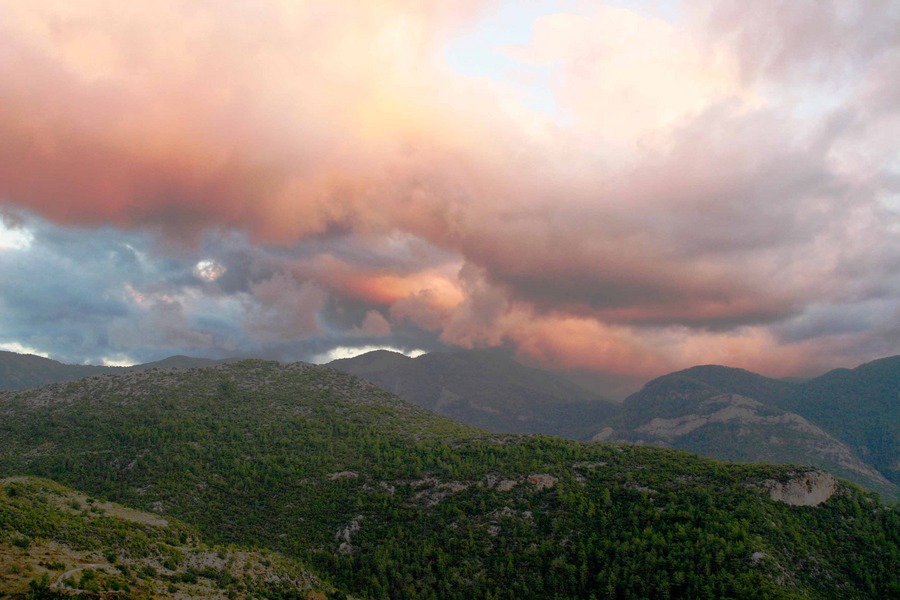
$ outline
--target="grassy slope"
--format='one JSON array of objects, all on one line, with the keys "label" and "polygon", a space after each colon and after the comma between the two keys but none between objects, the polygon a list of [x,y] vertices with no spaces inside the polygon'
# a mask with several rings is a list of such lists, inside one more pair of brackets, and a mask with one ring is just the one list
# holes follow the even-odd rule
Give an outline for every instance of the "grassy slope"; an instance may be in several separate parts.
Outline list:
[{"label": "grassy slope", "polygon": [[275,554],[208,546],[200,542],[196,530],[175,520],[97,500],[48,480],[29,477],[13,477],[0,480],[0,592],[15,596],[60,594],[72,589],[88,593],[113,592],[128,598],[148,598],[181,594],[196,598],[213,598],[251,594],[260,597],[273,597],[288,591],[314,598],[330,590],[297,561]]}]

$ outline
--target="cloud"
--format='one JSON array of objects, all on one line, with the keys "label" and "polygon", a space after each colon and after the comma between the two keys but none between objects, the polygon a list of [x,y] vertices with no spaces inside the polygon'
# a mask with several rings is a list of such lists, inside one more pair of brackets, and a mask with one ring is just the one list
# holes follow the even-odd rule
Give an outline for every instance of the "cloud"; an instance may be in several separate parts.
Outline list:
[{"label": "cloud", "polygon": [[14,221],[10,220],[10,224],[5,222],[4,214],[0,211],[0,251],[9,250],[20,250],[27,249],[31,244],[33,240],[33,234],[27,229],[16,225]]},{"label": "cloud", "polygon": [[203,259],[198,261],[194,268],[194,275],[205,281],[210,282],[216,281],[218,279],[227,271],[227,269],[215,261],[210,259]]},{"label": "cloud", "polygon": [[383,350],[400,353],[413,358],[426,353],[422,349],[405,350],[400,348],[385,346],[365,345],[367,346],[340,346],[332,349],[325,353],[316,356],[312,358],[311,362],[318,364],[324,364],[335,360],[352,358],[359,355],[379,350]]},{"label": "cloud", "polygon": [[508,55],[526,63],[555,66],[553,79],[555,95],[565,116],[576,123],[579,131],[604,144],[608,161],[617,153],[630,152],[647,136],[652,136],[660,129],[670,127],[718,102],[734,97],[753,102],[753,94],[741,87],[737,62],[727,53],[710,51],[685,31],[662,19],[640,14],[630,9],[599,5],[587,14],[558,13],[539,18],[534,24],[534,36],[527,46],[506,48]]},{"label": "cloud", "polygon": [[447,24],[463,19],[475,9],[467,3],[423,2],[341,2],[324,5],[288,2],[247,3],[236,1],[189,6],[173,1],[138,6],[91,0],[67,7],[51,0],[39,0],[26,6],[13,2],[4,3],[0,97],[5,105],[0,127],[5,142],[0,171],[0,192],[52,218],[69,223],[159,227],[168,234],[188,236],[207,226],[239,227],[268,238],[284,240],[358,221],[358,196],[376,167],[373,157],[417,134],[434,115],[419,99],[433,82],[418,80]]},{"label": "cloud", "polygon": [[22,354],[29,354],[49,358],[49,355],[36,349],[25,346],[17,342],[10,342],[6,343],[0,343],[0,350]]},{"label": "cloud", "polygon": [[599,4],[537,19],[529,42],[501,51],[524,64],[546,67],[560,115],[534,114],[516,89],[452,71],[443,59],[443,44],[491,7],[482,2],[242,2],[141,4],[0,1],[0,196],[7,208],[0,234],[0,269],[11,283],[0,296],[11,341],[68,357],[146,357],[168,351],[308,358],[338,346],[446,347],[515,344],[521,355],[562,368],[651,375],[695,361],[724,362],[785,373],[871,358],[890,349],[900,287],[896,140],[900,134],[899,85],[890,77],[900,52],[898,11],[884,2],[688,2],[678,20]]},{"label": "cloud", "polygon": [[713,2],[690,0],[687,4],[706,37],[735,49],[745,79],[770,78],[804,80],[810,78],[820,83],[824,79],[839,82],[846,79],[848,71],[864,69],[885,54],[895,53],[899,40],[900,10],[895,3],[878,0],[837,0],[824,3],[810,1],[766,0],[750,3],[731,0]]},{"label": "cloud", "polygon": [[243,327],[252,337],[268,341],[281,341],[303,337],[319,332],[319,327],[316,316],[323,306],[327,293],[314,283],[296,280],[287,275],[279,273],[268,279],[252,286],[248,319]]}]

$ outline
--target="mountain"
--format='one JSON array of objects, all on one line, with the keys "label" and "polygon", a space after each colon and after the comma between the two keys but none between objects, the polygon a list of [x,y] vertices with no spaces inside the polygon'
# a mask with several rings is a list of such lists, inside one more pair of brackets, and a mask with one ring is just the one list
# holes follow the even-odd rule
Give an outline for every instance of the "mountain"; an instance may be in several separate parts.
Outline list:
[{"label": "mountain", "polygon": [[8,477],[0,481],[0,595],[16,598],[126,597],[133,598],[173,597],[222,598],[236,595],[259,597],[299,597],[299,593],[322,597],[334,589],[320,580],[298,561],[270,552],[249,551],[203,544],[196,530],[168,516],[138,511],[113,503],[101,501],[48,480],[30,477]]},{"label": "mountain", "polygon": [[135,365],[130,367],[124,367],[123,371],[139,371],[156,368],[158,369],[165,368],[193,368],[210,366],[241,360],[236,358],[219,360],[213,359],[199,358],[180,355],[175,355],[153,362]]},{"label": "mountain", "polygon": [[541,433],[579,439],[592,434],[591,425],[606,419],[618,410],[617,405],[555,374],[519,364],[503,351],[493,350],[460,351],[451,353],[429,353],[413,359],[398,353],[380,350],[347,359],[334,360],[327,366],[359,376],[413,403],[463,423],[500,433]]},{"label": "mountain", "polygon": [[[112,502],[191,529],[161,544],[153,531],[144,532],[148,552],[188,557],[190,544],[281,556],[357,598],[588,598],[592,597],[869,598],[897,597],[900,587],[895,568],[900,554],[900,512],[871,494],[820,471],[787,466],[728,464],[664,448],[577,442],[553,437],[491,434],[433,414],[355,377],[326,367],[255,360],[203,368],[146,370],[0,393],[0,478],[41,476],[89,495],[106,511]],[[9,509],[0,513],[0,544],[45,550],[72,543],[73,533],[45,528],[42,519],[30,517],[39,502],[21,503],[4,482]],[[92,518],[89,514],[81,542],[105,551],[111,544],[101,537],[115,522]],[[156,573],[172,580],[207,579],[183,561]],[[303,597],[305,588],[269,597]],[[117,560],[129,565],[133,556],[117,550]],[[117,572],[97,558],[111,578]]]},{"label": "mountain", "polygon": [[769,378],[743,369],[715,365],[704,365],[689,368],[673,374],[674,375],[705,383],[707,385],[726,392],[752,398],[764,398],[767,404],[782,405],[801,388],[803,384]]},{"label": "mountain", "polygon": [[54,360],[34,355],[0,351],[0,390],[25,389],[60,382],[78,380],[90,376],[107,375],[156,368],[188,368],[214,365],[236,359],[227,359],[223,361],[183,356],[173,356],[159,361],[128,367],[113,367],[89,365],[74,365],[64,364]]},{"label": "mountain", "polygon": [[[900,357],[881,359],[853,369],[838,369],[811,380],[794,382],[771,379],[745,370],[713,365],[697,366],[655,379],[620,405],[608,401],[555,374],[521,365],[501,350],[478,350],[427,354],[414,359],[395,352],[378,351],[330,363],[332,367],[357,375],[418,405],[464,423],[501,433],[544,433],[576,439],[591,439],[668,446],[720,459],[747,462],[792,463],[818,466],[883,494],[889,499],[900,495]],[[93,376],[155,369],[200,367],[232,362],[179,356],[128,368],[62,364],[42,357],[0,352],[0,389],[18,389]]]},{"label": "mountain", "polygon": [[900,355],[869,362],[851,370],[839,369],[809,381],[795,394],[781,403],[782,407],[794,411],[815,422],[848,445],[867,462],[871,464],[895,484],[900,485]]},{"label": "mountain", "polygon": [[111,374],[121,370],[114,367],[110,367],[83,365],[67,365],[54,360],[32,355],[0,351],[0,389],[21,389],[40,386],[61,381],[77,380],[92,375]]},{"label": "mountain", "polygon": [[838,370],[805,382],[786,382],[767,378],[744,370],[718,366],[698,366],[655,379],[624,401],[621,412],[598,427],[593,439],[669,446],[721,459],[748,462],[793,463],[813,465],[843,476],[889,497],[898,497],[897,470],[900,417],[900,356],[868,363],[853,370]]},{"label": "mountain", "polygon": [[841,369],[808,381],[790,382],[768,378],[742,369],[712,365],[698,366],[657,378],[619,405],[608,402],[552,373],[523,366],[500,351],[467,351],[427,354],[413,359],[395,352],[379,351],[332,362],[329,366],[358,375],[414,403],[464,423],[498,432],[545,433],[577,439],[605,440],[669,446],[720,459],[745,462],[793,463],[817,466],[840,475],[891,498],[900,496],[900,450],[897,445],[900,438],[900,357],[876,361],[853,370]]}]

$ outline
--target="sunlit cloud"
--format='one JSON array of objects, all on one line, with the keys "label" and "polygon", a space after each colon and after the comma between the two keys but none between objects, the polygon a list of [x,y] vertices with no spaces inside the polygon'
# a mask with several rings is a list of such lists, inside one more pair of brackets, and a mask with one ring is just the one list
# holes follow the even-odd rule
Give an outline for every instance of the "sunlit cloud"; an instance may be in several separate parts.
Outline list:
[{"label": "sunlit cloud", "polygon": [[99,363],[104,366],[117,367],[129,367],[136,364],[138,362],[124,354],[118,354],[111,356],[102,356]]},{"label": "sunlit cloud", "polygon": [[207,282],[213,282],[220,278],[227,270],[224,266],[211,259],[205,259],[196,263],[193,271],[196,277]]},{"label": "sunlit cloud", "polygon": [[11,227],[6,224],[2,218],[0,218],[0,251],[7,250],[24,250],[30,247],[34,239],[32,232],[27,229],[20,227]]},{"label": "sunlit cloud", "polygon": [[[861,362],[896,348],[900,300],[897,140],[900,136],[900,85],[890,76],[900,65],[900,15],[888,2],[812,3],[716,1],[593,3],[369,0],[314,3],[227,0],[188,7],[182,2],[127,3],[0,0],[0,54],[16,60],[0,60],[0,194],[3,213],[27,216],[0,221],[0,330],[25,347],[50,348],[66,357],[154,359],[167,352],[226,356],[234,353],[307,360],[332,348],[378,347],[436,349],[511,345],[525,358],[557,368],[646,376],[699,361],[723,362],[785,374]],[[478,70],[481,51],[492,57]]]},{"label": "sunlit cloud", "polygon": [[334,360],[352,358],[359,355],[378,350],[384,350],[399,353],[414,358],[423,355],[427,351],[420,349],[415,349],[409,350],[388,346],[366,345],[364,346],[340,346],[332,349],[327,352],[314,356],[311,361],[315,364],[324,364]]},{"label": "sunlit cloud", "polygon": [[0,344],[0,350],[22,354],[27,354],[49,358],[50,355],[35,348],[24,345],[18,342],[5,342]]}]

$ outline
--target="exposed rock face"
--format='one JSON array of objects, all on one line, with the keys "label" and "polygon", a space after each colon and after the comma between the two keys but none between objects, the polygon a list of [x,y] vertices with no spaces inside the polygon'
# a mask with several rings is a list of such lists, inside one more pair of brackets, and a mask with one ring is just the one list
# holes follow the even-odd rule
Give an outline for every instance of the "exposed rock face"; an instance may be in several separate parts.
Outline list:
[{"label": "exposed rock face", "polygon": [[745,424],[777,424],[786,425],[793,429],[825,436],[825,432],[811,424],[800,416],[790,413],[763,416],[760,411],[764,408],[762,404],[752,399],[733,394],[722,394],[701,402],[699,406],[700,413],[687,415],[672,419],[655,418],[637,428],[636,431],[669,440],[682,436],[711,423],[721,423],[736,421]]},{"label": "exposed rock face", "polygon": [[607,441],[615,438],[616,431],[611,427],[605,426],[598,432],[593,436],[592,436],[590,441],[597,442]]},{"label": "exposed rock face", "polygon": [[512,490],[517,484],[517,482],[513,480],[504,479],[499,482],[496,487],[496,490],[500,492],[508,492]]},{"label": "exposed rock face", "polygon": [[558,479],[550,474],[532,474],[527,477],[527,480],[530,484],[534,485],[537,490],[541,490],[551,488],[557,483]]},{"label": "exposed rock face", "polygon": [[338,541],[343,540],[340,545],[338,551],[342,554],[352,554],[355,549],[351,542],[352,536],[360,530],[360,524],[363,519],[363,515],[356,515],[346,527],[338,529],[335,534],[335,540]]},{"label": "exposed rock face", "polygon": [[685,403],[683,413],[665,417],[655,416],[649,411],[636,423],[617,431],[608,426],[603,428],[593,437],[592,441],[618,441],[673,447],[729,460],[739,461],[804,464],[834,472],[841,476],[872,484],[890,487],[890,482],[855,455],[849,447],[816,425],[799,415],[738,394],[723,393],[692,401],[686,396],[676,394],[666,398],[665,404]]},{"label": "exposed rock face", "polygon": [[838,488],[838,484],[834,477],[824,471],[809,471],[800,474],[785,483],[772,480],[768,480],[763,484],[771,499],[795,506],[817,506],[828,500]]}]

